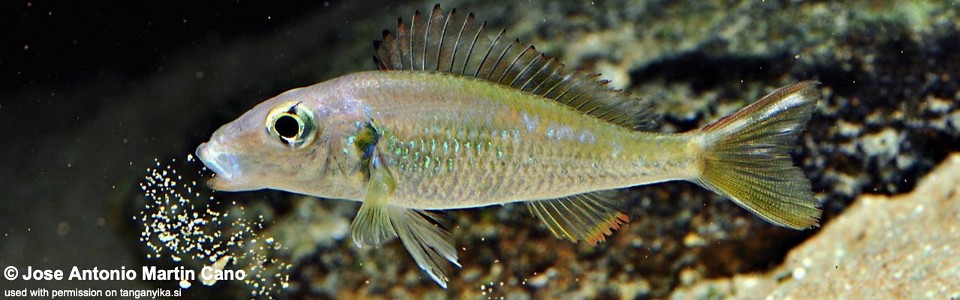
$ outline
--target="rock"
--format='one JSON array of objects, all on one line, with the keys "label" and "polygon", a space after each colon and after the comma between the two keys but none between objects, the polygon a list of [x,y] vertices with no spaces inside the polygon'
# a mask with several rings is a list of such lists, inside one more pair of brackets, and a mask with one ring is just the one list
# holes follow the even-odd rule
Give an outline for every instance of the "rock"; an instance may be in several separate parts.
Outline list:
[{"label": "rock", "polygon": [[960,299],[960,184],[960,152],[947,157],[933,172],[923,178],[912,193],[897,196],[863,195],[841,215],[831,221],[816,235],[790,252],[782,265],[762,275],[749,274],[708,281],[674,291],[671,297],[675,299],[713,299],[717,297],[784,299],[802,299],[812,297],[827,299]]}]

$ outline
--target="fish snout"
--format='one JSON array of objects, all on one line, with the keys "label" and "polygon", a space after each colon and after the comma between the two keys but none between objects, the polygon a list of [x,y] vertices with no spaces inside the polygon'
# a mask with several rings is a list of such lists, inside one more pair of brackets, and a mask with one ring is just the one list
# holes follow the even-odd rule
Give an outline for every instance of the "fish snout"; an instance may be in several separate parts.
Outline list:
[{"label": "fish snout", "polygon": [[240,177],[242,174],[238,159],[235,155],[230,153],[221,147],[218,143],[212,141],[205,143],[201,143],[196,150],[196,155],[207,168],[217,174],[218,180],[231,180]]}]

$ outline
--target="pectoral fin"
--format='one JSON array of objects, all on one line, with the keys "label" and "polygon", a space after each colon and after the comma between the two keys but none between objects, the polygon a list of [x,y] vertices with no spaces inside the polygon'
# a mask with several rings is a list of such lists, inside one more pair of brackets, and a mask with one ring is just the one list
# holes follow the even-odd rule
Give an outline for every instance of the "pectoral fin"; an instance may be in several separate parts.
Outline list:
[{"label": "pectoral fin", "polygon": [[531,213],[541,219],[551,232],[559,238],[566,238],[576,242],[582,240],[594,245],[605,240],[604,238],[630,219],[619,211],[616,202],[612,200],[602,192],[594,192],[585,194],[576,195],[555,199],[525,202]]},{"label": "pectoral fin", "polygon": [[441,217],[435,213],[389,205],[388,201],[397,186],[387,169],[378,166],[375,162],[371,168],[367,194],[355,219],[352,224],[352,234],[354,242],[360,247],[367,245],[378,246],[390,239],[398,236],[405,247],[421,269],[427,272],[434,281],[445,289],[449,280],[446,274],[448,267],[443,261],[448,261],[459,267],[456,250],[452,244],[450,234],[445,230],[436,224],[442,223]]},{"label": "pectoral fin", "polygon": [[371,245],[377,248],[383,243],[397,236],[397,234],[391,223],[391,213],[388,204],[388,199],[395,189],[395,182],[390,174],[384,168],[371,172],[367,188],[367,194],[351,226],[353,239],[356,245],[361,248],[366,245]]}]

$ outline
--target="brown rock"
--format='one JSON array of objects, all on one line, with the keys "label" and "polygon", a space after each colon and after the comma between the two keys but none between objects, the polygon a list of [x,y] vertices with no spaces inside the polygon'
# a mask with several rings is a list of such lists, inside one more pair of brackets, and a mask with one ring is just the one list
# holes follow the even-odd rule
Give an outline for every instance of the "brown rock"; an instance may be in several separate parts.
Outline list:
[{"label": "brown rock", "polygon": [[675,291],[672,297],[676,299],[717,297],[764,299],[801,299],[805,298],[846,299],[854,298],[873,299],[960,299],[960,183],[960,153],[955,153],[943,161],[934,171],[923,178],[916,189],[911,193],[892,197],[871,195],[862,196],[844,213],[831,221],[815,236],[790,252],[783,265],[767,274],[743,275],[705,282]]}]

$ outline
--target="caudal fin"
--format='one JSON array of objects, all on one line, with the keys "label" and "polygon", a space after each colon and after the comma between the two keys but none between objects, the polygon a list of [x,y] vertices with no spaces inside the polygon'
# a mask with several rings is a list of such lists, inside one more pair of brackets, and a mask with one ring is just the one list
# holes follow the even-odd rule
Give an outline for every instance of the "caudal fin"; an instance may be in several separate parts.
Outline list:
[{"label": "caudal fin", "polygon": [[812,194],[810,183],[799,168],[793,166],[790,155],[798,136],[810,118],[820,93],[816,87],[820,82],[806,81],[778,89],[760,100],[731,115],[717,121],[701,129],[704,140],[704,157],[702,171],[697,183],[719,194],[729,198],[742,207],[775,224],[796,229],[803,229],[818,226],[821,212]]}]

